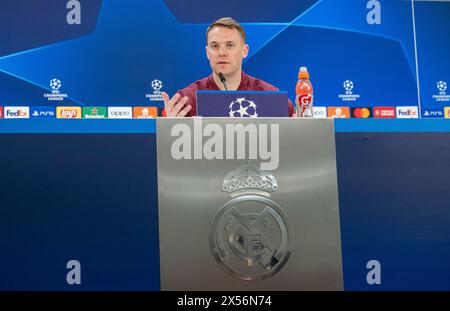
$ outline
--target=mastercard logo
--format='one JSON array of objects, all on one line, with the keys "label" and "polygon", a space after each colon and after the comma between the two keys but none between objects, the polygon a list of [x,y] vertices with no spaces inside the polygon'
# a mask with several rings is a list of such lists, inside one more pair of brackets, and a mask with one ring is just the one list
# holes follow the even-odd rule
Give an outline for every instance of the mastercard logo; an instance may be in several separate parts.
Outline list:
[{"label": "mastercard logo", "polygon": [[352,116],[355,118],[370,118],[371,116],[371,110],[368,108],[362,107],[364,108],[353,108],[352,111]]}]

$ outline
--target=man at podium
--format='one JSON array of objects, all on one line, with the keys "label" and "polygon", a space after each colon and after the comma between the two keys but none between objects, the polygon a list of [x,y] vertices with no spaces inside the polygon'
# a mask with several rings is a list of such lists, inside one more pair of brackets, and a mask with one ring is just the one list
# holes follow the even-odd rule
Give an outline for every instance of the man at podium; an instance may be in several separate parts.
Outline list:
[{"label": "man at podium", "polygon": [[[206,35],[206,53],[212,70],[212,74],[191,84],[185,88],[179,91],[170,99],[168,93],[162,92],[165,105],[164,114],[169,117],[175,117],[196,116],[196,90],[228,90],[233,91],[237,90],[242,91],[278,91],[278,88],[264,81],[248,75],[242,71],[242,61],[248,55],[249,47],[245,42],[245,32],[242,26],[232,18],[228,17],[218,19],[207,28]],[[295,116],[295,111],[292,102],[288,99],[288,103],[289,116]]]}]

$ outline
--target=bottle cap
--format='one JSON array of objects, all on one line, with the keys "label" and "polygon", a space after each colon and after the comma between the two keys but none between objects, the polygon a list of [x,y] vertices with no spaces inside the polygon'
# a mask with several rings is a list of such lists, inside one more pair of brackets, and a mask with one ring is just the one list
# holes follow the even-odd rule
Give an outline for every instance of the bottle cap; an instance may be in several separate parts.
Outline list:
[{"label": "bottle cap", "polygon": [[309,74],[307,70],[307,67],[301,66],[298,75],[298,79],[309,79]]}]

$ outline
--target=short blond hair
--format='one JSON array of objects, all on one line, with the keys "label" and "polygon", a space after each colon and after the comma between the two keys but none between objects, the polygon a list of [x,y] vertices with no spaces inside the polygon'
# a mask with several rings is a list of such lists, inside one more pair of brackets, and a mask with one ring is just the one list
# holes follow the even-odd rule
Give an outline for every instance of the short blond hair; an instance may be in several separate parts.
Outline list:
[{"label": "short blond hair", "polygon": [[211,30],[215,27],[224,27],[230,29],[236,29],[240,34],[242,38],[244,45],[245,43],[245,37],[246,37],[244,29],[237,21],[230,17],[222,17],[209,25],[206,31],[206,42],[208,45],[208,35]]}]

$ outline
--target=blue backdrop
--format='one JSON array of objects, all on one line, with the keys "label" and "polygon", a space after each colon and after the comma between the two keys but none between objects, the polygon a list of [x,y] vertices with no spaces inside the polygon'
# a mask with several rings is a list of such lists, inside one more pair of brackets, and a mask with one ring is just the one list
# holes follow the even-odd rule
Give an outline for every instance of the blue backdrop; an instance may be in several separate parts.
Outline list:
[{"label": "blue backdrop", "polygon": [[[441,1],[351,0],[285,0],[275,3],[269,0],[225,1],[195,0],[191,1],[161,0],[81,0],[77,1],[53,0],[34,1],[20,0],[1,0],[0,5],[0,105],[44,105],[50,102],[43,96],[50,91],[49,81],[54,78],[62,81],[60,92],[69,96],[59,104],[117,106],[162,105],[162,101],[150,101],[150,95],[155,94],[150,82],[157,79],[163,82],[162,90],[172,94],[192,82],[209,74],[210,68],[205,55],[205,29],[210,22],[222,16],[234,16],[246,29],[251,52],[244,63],[244,70],[289,92],[289,97],[293,100],[298,67],[308,66],[315,89],[315,106],[421,106],[422,111],[442,108],[450,105],[447,89],[437,88],[439,80],[450,84],[450,44],[450,3]],[[352,94],[360,96],[355,102],[346,102],[338,97],[346,92],[342,83],[347,80],[353,81]],[[79,24],[67,23],[73,13],[73,1],[80,4]],[[448,101],[438,101],[436,96],[444,96]],[[379,17],[379,23],[372,24],[373,17]]]}]

